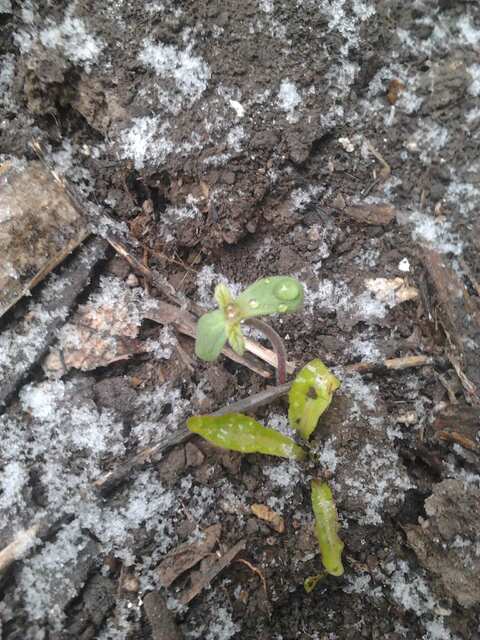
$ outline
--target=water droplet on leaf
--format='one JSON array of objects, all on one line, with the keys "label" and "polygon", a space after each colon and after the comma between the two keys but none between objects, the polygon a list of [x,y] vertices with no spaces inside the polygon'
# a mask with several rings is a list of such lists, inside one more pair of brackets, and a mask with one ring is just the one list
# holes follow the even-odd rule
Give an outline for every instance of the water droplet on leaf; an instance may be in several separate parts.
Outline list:
[{"label": "water droplet on leaf", "polygon": [[288,310],[288,306],[285,304],[279,304],[278,307],[278,311],[282,313],[286,312]]},{"label": "water droplet on leaf", "polygon": [[297,283],[292,280],[288,280],[281,283],[276,287],[275,291],[275,295],[281,300],[288,301],[292,301],[299,297],[301,292],[301,289],[298,283]]},{"label": "water droplet on leaf", "polygon": [[249,306],[253,309],[255,309],[259,307],[259,304],[257,300],[253,299],[252,298],[249,302]]}]

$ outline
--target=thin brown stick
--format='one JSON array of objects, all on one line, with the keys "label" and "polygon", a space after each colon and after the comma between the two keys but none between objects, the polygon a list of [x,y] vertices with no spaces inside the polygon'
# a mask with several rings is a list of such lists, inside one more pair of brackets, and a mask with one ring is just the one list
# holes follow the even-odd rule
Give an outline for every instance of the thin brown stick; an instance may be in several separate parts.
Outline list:
[{"label": "thin brown stick", "polygon": [[267,587],[266,579],[263,573],[256,567],[248,561],[244,559],[240,558],[235,560],[237,561],[235,562],[241,563],[248,567],[251,571],[260,577],[265,594],[268,594]]},{"label": "thin brown stick", "polygon": [[[184,443],[194,435],[185,427],[180,427],[175,433],[155,445],[143,449],[129,459],[121,463],[111,471],[97,479],[93,484],[95,488],[103,494],[107,494],[128,476],[133,469],[140,467],[149,461],[153,460],[167,450],[177,445]],[[251,412],[260,407],[269,404],[289,392],[290,384],[288,383],[280,386],[273,387],[223,407],[212,413],[213,416],[220,416],[229,413],[246,413]]]},{"label": "thin brown stick", "polygon": [[222,556],[203,574],[201,574],[191,587],[182,592],[178,600],[182,605],[186,605],[201,592],[204,588],[208,587],[214,578],[235,559],[236,555],[246,547],[246,539],[243,539],[238,542]]},{"label": "thin brown stick", "polygon": [[374,372],[378,372],[388,370],[400,370],[430,365],[435,364],[436,360],[432,356],[419,355],[417,356],[408,356],[397,358],[388,359],[378,362],[361,362],[352,364],[345,366],[345,370],[349,372],[367,373]]}]

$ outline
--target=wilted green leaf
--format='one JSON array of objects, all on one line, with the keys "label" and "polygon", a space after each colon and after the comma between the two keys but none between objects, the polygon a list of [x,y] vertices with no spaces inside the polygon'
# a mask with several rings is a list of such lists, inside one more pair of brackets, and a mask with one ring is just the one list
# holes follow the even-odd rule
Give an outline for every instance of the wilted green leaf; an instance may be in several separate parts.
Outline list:
[{"label": "wilted green leaf", "polygon": [[303,303],[304,297],[303,287],[299,281],[292,277],[288,276],[274,276],[260,279],[248,287],[235,301],[241,310],[242,318],[246,319],[253,317],[278,313],[286,313],[298,310]]},{"label": "wilted green leaf", "polygon": [[311,498],[315,519],[315,532],[319,545],[323,565],[327,573],[336,576],[342,575],[344,571],[341,557],[344,545],[338,534],[339,525],[337,512],[332,493],[328,484],[319,480],[313,480],[311,486]]},{"label": "wilted green leaf", "polygon": [[241,414],[232,413],[221,416],[193,416],[187,420],[188,429],[192,432],[198,434],[215,445],[223,448],[244,453],[259,453],[299,460],[305,457],[305,452],[290,438],[276,431],[263,426],[251,418]]},{"label": "wilted green leaf", "polygon": [[203,315],[199,320],[197,324],[197,335],[195,345],[195,352],[198,357],[206,361],[214,361],[220,354],[227,340],[227,331],[223,311],[219,310],[215,310]]},{"label": "wilted green leaf", "polygon": [[339,388],[340,382],[318,358],[308,363],[297,375],[291,387],[289,394],[289,419],[291,427],[299,432],[307,441],[315,429],[320,417],[330,404],[335,390]]}]

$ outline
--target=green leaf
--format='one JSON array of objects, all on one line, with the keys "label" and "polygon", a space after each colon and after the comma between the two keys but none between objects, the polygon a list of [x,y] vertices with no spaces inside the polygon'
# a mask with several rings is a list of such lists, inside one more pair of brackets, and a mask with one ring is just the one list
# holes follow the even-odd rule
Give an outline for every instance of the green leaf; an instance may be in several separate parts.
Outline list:
[{"label": "green leaf", "polygon": [[308,363],[297,375],[289,392],[289,420],[291,427],[299,432],[304,439],[308,440],[315,429],[319,419],[331,403],[334,391],[339,388],[340,382],[318,358]]},{"label": "green leaf", "polygon": [[241,310],[242,319],[278,313],[288,313],[293,312],[299,309],[303,303],[304,297],[303,287],[299,281],[292,277],[288,276],[273,276],[260,279],[248,287],[235,301]]},{"label": "green leaf", "polygon": [[239,355],[243,356],[245,349],[245,340],[239,323],[227,325],[227,333],[228,341],[233,350]]},{"label": "green leaf", "polygon": [[328,484],[319,480],[313,480],[311,486],[311,496],[312,506],[315,518],[315,532],[319,546],[323,565],[328,574],[339,576],[343,574],[344,570],[341,558],[344,544],[338,535],[339,524],[337,512],[332,493]]},{"label": "green leaf", "polygon": [[276,431],[263,426],[251,418],[241,414],[233,413],[222,416],[193,416],[187,420],[188,429],[192,432],[198,434],[215,445],[223,448],[244,453],[260,453],[298,460],[305,458],[305,452],[290,438]]},{"label": "green leaf", "polygon": [[200,318],[197,324],[197,333],[195,345],[195,352],[198,357],[206,361],[214,361],[220,354],[227,340],[227,332],[224,312],[220,310],[215,310],[204,315]]}]

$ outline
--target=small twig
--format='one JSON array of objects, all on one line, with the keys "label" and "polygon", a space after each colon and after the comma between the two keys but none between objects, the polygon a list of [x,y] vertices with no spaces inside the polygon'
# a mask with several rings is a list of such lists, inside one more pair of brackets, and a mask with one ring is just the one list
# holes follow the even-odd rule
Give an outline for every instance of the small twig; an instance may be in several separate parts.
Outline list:
[{"label": "small twig", "polygon": [[37,534],[40,528],[40,524],[36,524],[25,530],[19,532],[11,543],[6,546],[0,553],[0,573],[5,572],[16,560],[24,558],[28,552],[37,543]]},{"label": "small twig", "polygon": [[65,524],[67,524],[73,520],[73,516],[64,516],[52,523],[47,521],[42,521],[31,526],[28,529],[18,532],[15,537],[5,548],[0,551],[0,574],[4,574],[13,563],[26,557],[31,549],[44,541],[54,534]]},{"label": "small twig", "polygon": [[361,362],[352,364],[345,366],[345,370],[349,372],[367,373],[374,372],[378,372],[388,370],[399,370],[435,364],[436,360],[430,356],[421,355],[417,356],[408,356],[397,358],[388,359],[378,362]]},{"label": "small twig", "polygon": [[[149,319],[164,325],[173,325],[179,332],[194,338],[196,337],[196,318],[186,310],[177,307],[163,302],[155,301],[156,305],[146,309],[143,314],[144,318]],[[230,359],[250,369],[259,375],[264,378],[271,378],[271,372],[261,367],[250,356],[240,356],[233,351],[230,347],[226,346],[221,352]],[[264,360],[267,360],[267,356],[274,356],[274,352],[261,348],[269,353],[264,355]]]},{"label": "small twig", "polygon": [[181,605],[186,605],[201,592],[204,588],[208,587],[214,578],[235,559],[236,555],[246,547],[246,539],[242,539],[237,543],[215,562],[205,573],[200,575],[199,579],[188,589],[183,592],[178,599]]},{"label": "small twig", "polygon": [[[140,467],[169,449],[177,445],[182,444],[195,435],[185,427],[180,427],[176,432],[161,442],[141,450],[131,458],[119,464],[116,468],[94,481],[93,486],[103,494],[107,494],[122,481],[126,478],[133,469]],[[227,405],[212,413],[213,416],[219,416],[231,413],[251,412],[260,407],[269,404],[287,393],[290,387],[288,383],[281,386],[274,387]]]},{"label": "small twig", "polygon": [[287,371],[286,350],[282,339],[279,335],[271,326],[258,318],[252,318],[246,321],[247,324],[258,330],[266,336],[270,341],[274,349],[276,357],[277,381],[277,385],[283,385],[286,381],[286,369]]},{"label": "small twig", "polygon": [[251,571],[260,577],[265,594],[268,595],[267,586],[266,580],[264,574],[256,567],[248,561],[244,559],[240,558],[236,560],[236,562],[241,563],[248,567]]}]

